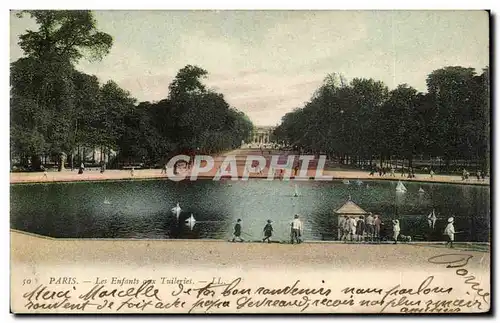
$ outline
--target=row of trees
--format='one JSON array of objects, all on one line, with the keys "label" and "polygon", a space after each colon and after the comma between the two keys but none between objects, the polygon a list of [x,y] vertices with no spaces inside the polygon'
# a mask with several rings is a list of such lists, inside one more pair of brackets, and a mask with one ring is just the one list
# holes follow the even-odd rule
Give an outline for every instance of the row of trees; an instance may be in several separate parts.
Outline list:
[{"label": "row of trees", "polygon": [[371,79],[356,78],[349,82],[340,74],[331,74],[326,77],[324,82],[305,106],[285,115],[280,126],[275,130],[275,134],[279,139],[310,152],[322,152],[337,157],[344,163],[356,164],[365,163],[376,163],[381,164],[388,160],[400,159],[407,160],[411,168],[415,156],[438,157],[443,160],[443,167],[448,167],[453,160],[477,161],[484,170],[489,169],[489,71],[485,68],[479,76],[473,68],[454,66],[435,70],[427,76],[427,93],[421,93],[407,84],[400,85],[392,91],[382,82]]},{"label": "row of trees", "polygon": [[139,103],[125,90],[112,81],[101,84],[96,76],[85,74],[75,69],[75,63],[84,57],[94,60],[101,60],[110,51],[113,41],[111,36],[97,30],[95,19],[90,11],[22,11],[19,16],[27,14],[40,26],[38,31],[27,30],[20,38],[19,44],[26,55],[11,64],[11,156],[25,165],[31,164],[34,169],[40,168],[41,157],[48,156],[59,161],[61,169],[65,162],[65,156],[69,156],[70,165],[81,160],[85,154],[84,149],[100,149],[102,156],[114,151],[118,152],[118,160],[157,163],[177,152],[200,151],[211,153],[234,148],[250,136],[253,126],[249,119],[242,113],[230,107],[221,94],[207,89],[201,81],[209,73],[201,68],[189,65],[180,70],[168,89],[167,98],[156,103],[146,102]]}]

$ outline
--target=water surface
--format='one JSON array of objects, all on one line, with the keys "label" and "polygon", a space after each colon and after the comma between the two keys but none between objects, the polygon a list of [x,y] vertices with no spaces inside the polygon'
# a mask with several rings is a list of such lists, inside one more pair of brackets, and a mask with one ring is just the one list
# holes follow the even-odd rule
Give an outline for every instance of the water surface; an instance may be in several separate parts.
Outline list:
[{"label": "water surface", "polygon": [[[490,205],[490,188],[485,186],[420,183],[404,183],[409,191],[404,194],[395,192],[396,182],[386,181],[364,181],[359,185],[352,180],[350,186],[338,181],[272,181],[251,179],[247,181],[217,181],[205,180],[176,182],[165,180],[33,184],[11,184],[11,228],[53,237],[70,238],[124,238],[147,239],[190,238],[229,239],[236,219],[242,218],[243,238],[250,240],[261,240],[263,227],[269,218],[273,221],[275,240],[289,240],[289,226],[294,214],[300,214],[304,224],[304,239],[309,240],[337,239],[338,216],[333,213],[344,204],[349,197],[364,210],[382,215],[386,229],[386,235],[390,234],[390,219],[400,218],[401,234],[413,236],[417,239],[436,240],[444,239],[442,233],[448,217],[454,215],[457,241],[489,241]],[[433,233],[428,229],[426,217],[434,208],[439,218]],[[183,210],[178,221],[171,211],[178,201]],[[197,221],[192,229],[183,222],[192,214]],[[294,198],[296,184],[299,196]],[[421,186],[426,193],[417,193]]]}]

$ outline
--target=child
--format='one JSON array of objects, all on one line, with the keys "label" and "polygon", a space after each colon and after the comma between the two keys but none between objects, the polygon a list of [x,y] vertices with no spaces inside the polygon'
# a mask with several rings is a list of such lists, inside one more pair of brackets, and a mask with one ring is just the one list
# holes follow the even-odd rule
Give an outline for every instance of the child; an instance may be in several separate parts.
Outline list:
[{"label": "child", "polygon": [[448,219],[448,223],[443,234],[448,235],[448,240],[446,244],[447,247],[449,243],[450,244],[450,248],[453,248],[454,235],[455,233],[453,222],[454,222],[453,216]]},{"label": "child", "polygon": [[263,242],[268,241],[268,243],[271,243],[270,238],[272,236],[273,228],[271,223],[273,222],[271,220],[267,220],[267,224],[265,226],[263,232],[264,230],[264,236]]},{"label": "child", "polygon": [[400,224],[398,219],[392,221],[393,223],[393,231],[394,235],[393,236],[394,240],[394,244],[397,244],[399,233],[400,235]]},{"label": "child", "polygon": [[241,219],[238,219],[237,222],[234,227],[234,230],[232,242],[236,242],[235,241],[237,237],[240,242],[241,242],[245,241],[241,238]]}]

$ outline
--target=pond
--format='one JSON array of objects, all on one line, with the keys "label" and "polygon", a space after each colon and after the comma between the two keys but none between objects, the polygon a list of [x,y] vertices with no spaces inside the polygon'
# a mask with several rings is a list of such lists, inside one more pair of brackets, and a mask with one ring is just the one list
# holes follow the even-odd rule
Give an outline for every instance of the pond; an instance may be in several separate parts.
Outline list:
[{"label": "pond", "polygon": [[[360,183],[353,181],[348,185],[340,181],[273,181],[251,179],[247,181],[217,181],[205,180],[176,182],[164,180],[30,184],[14,184],[10,186],[11,228],[52,237],[65,238],[186,239],[230,239],[234,224],[238,218],[242,219],[243,238],[247,240],[262,240],[262,230],[268,219],[273,221],[274,232],[273,239],[281,241],[288,240],[290,235],[290,223],[295,214],[300,214],[304,227],[303,240],[337,240],[338,216],[334,214],[349,198],[366,211],[381,214],[386,228],[390,230],[390,219],[399,218],[401,225],[401,234],[413,236],[417,240],[444,240],[443,230],[449,216],[455,216],[456,241],[489,241],[490,227],[490,188],[486,186],[421,183],[405,183],[408,193],[396,193],[396,181],[364,181]],[[434,209],[438,218],[434,231],[428,228],[427,215]],[[172,210],[178,202],[182,210],[178,220]],[[196,221],[193,227],[184,222],[192,214]],[[425,193],[418,193],[420,187]],[[298,197],[293,197],[297,190]]]}]

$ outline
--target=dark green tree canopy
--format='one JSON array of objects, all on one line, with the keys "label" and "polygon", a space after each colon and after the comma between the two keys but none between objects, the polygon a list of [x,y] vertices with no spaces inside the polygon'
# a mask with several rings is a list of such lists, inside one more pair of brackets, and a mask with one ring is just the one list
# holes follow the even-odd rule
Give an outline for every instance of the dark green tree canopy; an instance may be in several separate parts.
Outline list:
[{"label": "dark green tree canopy", "polygon": [[83,57],[88,55],[91,60],[99,60],[109,53],[113,43],[112,37],[108,34],[97,30],[96,21],[91,11],[85,10],[78,11],[70,10],[27,10],[19,12],[18,16],[22,16],[26,14],[33,18],[40,27],[38,31],[27,30],[25,34],[21,35],[19,43],[21,47],[27,56],[36,57],[42,57],[55,56],[64,57],[74,62]]},{"label": "dark green tree canopy", "polygon": [[410,165],[414,156],[442,157],[447,163],[453,159],[475,160],[484,165],[488,165],[489,97],[488,69],[484,69],[481,75],[477,76],[474,69],[451,65],[434,71],[427,76],[428,94],[421,93],[404,83],[391,91],[381,82],[370,79],[355,78],[349,83],[338,73],[329,74],[310,100],[305,106],[285,115],[280,126],[275,130],[275,135],[281,140],[310,152],[322,152],[339,157],[342,161],[348,158],[352,161],[380,159],[380,161],[396,158],[409,160]]}]

